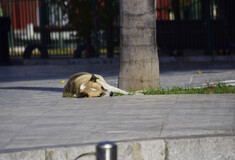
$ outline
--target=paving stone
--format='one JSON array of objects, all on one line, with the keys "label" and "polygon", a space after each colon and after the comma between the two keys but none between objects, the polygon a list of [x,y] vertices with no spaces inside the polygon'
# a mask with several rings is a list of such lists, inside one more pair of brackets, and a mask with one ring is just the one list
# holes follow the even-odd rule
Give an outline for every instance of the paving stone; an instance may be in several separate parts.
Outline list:
[{"label": "paving stone", "polygon": [[[118,78],[118,64],[106,65],[94,65],[30,66],[12,66],[0,68],[0,153],[8,152],[11,154],[0,154],[0,159],[17,159],[17,157],[24,157],[30,159],[33,155],[25,150],[37,150],[34,154],[44,160],[46,155],[53,159],[66,156],[70,159],[81,152],[76,148],[73,154],[67,147],[90,143],[95,144],[101,141],[131,141],[131,143],[123,144],[123,156],[128,154],[129,159],[138,156],[144,159],[152,159],[151,152],[147,152],[148,148],[146,145],[150,144],[155,150],[160,148],[159,159],[166,157],[164,148],[166,144],[164,139],[178,138],[197,137],[235,136],[235,94],[217,95],[165,95],[143,96],[131,96],[109,97],[85,99],[67,98],[62,98],[62,89],[64,85],[61,81],[66,80],[72,74],[81,71],[87,71],[104,75],[105,79],[111,84],[115,86]],[[201,65],[190,66],[186,69],[181,66],[162,66],[161,73],[161,81],[163,88],[176,86],[192,86],[204,83],[208,80],[212,81],[235,80],[235,71],[232,64],[230,68],[225,64],[220,66],[199,66]],[[222,159],[230,159],[234,156],[228,152],[221,153]],[[64,147],[66,151],[52,151],[59,146]],[[52,148],[46,154],[46,150],[40,151],[40,148]],[[192,140],[192,145],[198,145],[197,141]],[[202,76],[197,73],[198,69],[202,70]],[[128,150],[137,150],[136,155]],[[160,140],[160,142],[152,142],[151,139]],[[233,149],[232,146],[226,146],[228,150]],[[189,84],[190,79],[193,74],[193,81]],[[141,143],[142,140],[151,141]],[[169,156],[174,157],[173,152]],[[218,159],[219,155],[213,156]],[[233,146],[233,143],[226,143]],[[17,153],[22,150],[26,151]]]}]

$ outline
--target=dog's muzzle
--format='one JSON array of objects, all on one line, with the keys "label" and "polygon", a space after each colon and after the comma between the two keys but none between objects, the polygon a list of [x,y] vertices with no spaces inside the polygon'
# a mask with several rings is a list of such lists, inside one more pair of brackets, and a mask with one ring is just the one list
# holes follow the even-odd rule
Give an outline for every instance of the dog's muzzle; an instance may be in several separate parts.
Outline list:
[{"label": "dog's muzzle", "polygon": [[105,92],[104,92],[103,96],[109,96],[111,97],[115,94],[111,91],[107,91]]}]

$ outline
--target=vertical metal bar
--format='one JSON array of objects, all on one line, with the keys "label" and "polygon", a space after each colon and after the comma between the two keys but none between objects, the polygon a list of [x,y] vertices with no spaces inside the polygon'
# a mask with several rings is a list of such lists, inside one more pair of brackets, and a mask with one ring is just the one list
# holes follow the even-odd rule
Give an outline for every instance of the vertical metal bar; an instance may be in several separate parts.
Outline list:
[{"label": "vertical metal bar", "polygon": [[0,2],[0,17],[4,16],[3,15],[3,7],[5,6],[4,3],[5,2]]},{"label": "vertical metal bar", "polygon": [[197,20],[198,18],[197,7],[198,3],[197,5],[197,0],[194,0],[193,4],[194,6],[194,20]]},{"label": "vertical metal bar", "polygon": [[[20,46],[19,43],[19,39],[22,37],[23,33],[22,33],[23,31],[21,30],[22,24],[22,20],[23,22],[22,18],[23,12],[21,14],[19,11],[22,6],[21,6],[22,4],[20,2],[16,1],[17,2],[13,2],[14,10],[12,10],[12,13],[14,13],[13,16],[15,24],[14,32],[14,43],[15,41],[14,51],[17,57],[18,56],[19,56],[20,47],[18,46]],[[18,36],[15,37],[15,35],[16,35]]]},{"label": "vertical metal bar", "polygon": [[212,30],[211,15],[211,11],[210,11],[211,9],[210,4],[211,0],[207,0],[206,3],[207,3],[206,7],[207,5],[207,34],[208,48],[208,54],[211,55],[212,55],[212,49],[213,51],[212,44]]},{"label": "vertical metal bar", "polygon": [[8,65],[9,63],[9,51],[8,40],[8,36],[7,34],[10,28],[10,21],[9,17],[0,17],[0,65]]},{"label": "vertical metal bar", "polygon": [[164,1],[164,18],[165,20],[169,20],[168,11],[168,2],[166,1]]},{"label": "vertical metal bar", "polygon": [[9,45],[10,46],[12,55],[15,56],[14,49],[15,51],[14,44],[14,24],[15,20],[14,22],[13,17],[14,19],[12,11],[12,5],[14,3],[9,0],[8,1],[8,6],[9,16],[11,20],[10,32],[9,35],[10,35],[9,42],[10,42]]},{"label": "vertical metal bar", "polygon": [[[39,11],[41,4],[39,0],[37,0],[35,1],[36,5],[35,3],[36,7],[36,21],[34,25],[38,27],[40,26],[39,20],[40,16],[40,11]],[[38,33],[33,33],[36,34],[36,40],[35,40],[37,44],[40,44],[40,37],[41,39],[40,35],[41,37],[40,33],[36,32]]]},{"label": "vertical metal bar", "polygon": [[[17,20],[16,19],[17,26],[16,30],[17,32],[16,45],[17,49],[16,47],[16,51],[18,57],[20,52],[21,52],[21,48],[20,41],[22,42],[25,41],[26,38],[27,40],[27,36],[24,37],[24,34],[25,34],[25,30],[24,25],[26,21],[26,5],[25,1],[17,1],[15,7],[15,17]],[[23,36],[24,38],[24,40],[22,38]],[[18,18],[19,15],[19,20]]]},{"label": "vertical metal bar", "polygon": [[196,0],[197,6],[197,13],[198,17],[197,15],[197,20],[201,20],[202,19],[201,14],[201,9],[200,11],[201,5],[200,0]]},{"label": "vertical metal bar", "polygon": [[165,20],[164,17],[164,8],[165,10],[164,5],[164,0],[161,0],[160,4],[161,2],[161,20]]},{"label": "vertical metal bar", "polygon": [[189,20],[193,20],[193,15],[194,13],[192,11],[193,6],[192,5],[192,0],[190,0],[188,6],[186,6],[190,8],[188,9],[189,11],[188,10],[189,14]]},{"label": "vertical metal bar", "polygon": [[[160,2],[156,4],[159,4],[158,8],[159,8],[159,15],[158,15],[160,19],[159,20],[162,20],[163,18],[162,18],[162,0],[158,0]],[[160,15],[160,16],[159,15]]]},{"label": "vertical metal bar", "polygon": [[[59,31],[59,47],[60,45],[59,49],[60,47],[60,53],[62,49],[63,50],[64,50],[63,35],[64,32],[63,31]],[[62,27],[62,12],[60,6],[58,9],[58,26],[61,27]],[[59,6],[54,6],[57,7]]]},{"label": "vertical metal bar", "polygon": [[[58,46],[57,39],[59,38],[56,38],[56,32],[54,32],[52,26],[50,24],[51,20],[53,23],[53,18],[56,18],[53,13],[55,13],[55,10],[52,9],[54,9],[52,5],[49,0],[46,0],[45,3],[47,7],[46,10],[47,24],[48,30],[47,28],[47,33],[50,39],[47,40],[51,42],[49,43],[48,44],[48,53],[54,56],[55,55],[57,55],[57,50]],[[59,25],[56,25],[56,22],[54,22],[57,27]],[[55,21],[57,20],[55,19],[54,19]]]},{"label": "vertical metal bar", "polygon": [[96,148],[97,160],[117,160],[117,145],[115,143],[109,142],[100,142],[102,143],[98,143],[96,146]]},{"label": "vertical metal bar", "polygon": [[211,28],[211,38],[210,36],[211,40],[211,53],[209,54],[213,55],[213,50],[215,49],[214,40],[214,23],[215,25],[214,20],[214,8],[215,0],[210,0],[210,14]]},{"label": "vertical metal bar", "polygon": [[46,3],[46,0],[41,0],[40,13],[40,26],[41,30],[40,32],[41,40],[41,44],[42,46],[48,48],[46,47],[50,45],[50,31],[49,33],[47,29],[46,31],[46,27],[48,26],[48,15],[49,17],[48,12],[48,7]]},{"label": "vertical metal bar", "polygon": [[179,10],[180,14],[180,19],[178,20],[183,20],[184,19],[183,12],[183,1],[181,0],[179,0],[179,8],[180,12]]},{"label": "vertical metal bar", "polygon": [[[58,26],[56,23],[56,16],[54,15],[56,11],[55,11],[53,7],[54,7],[50,1],[51,0],[46,0],[45,3],[46,1],[46,6],[47,6],[46,10],[47,24],[48,28],[47,33],[48,34],[50,39],[47,40],[51,42],[49,43],[48,48],[48,53],[49,53],[54,56],[59,54],[57,48],[58,50],[58,38],[56,37],[57,35],[57,33],[54,29],[53,31],[53,26],[51,26],[50,22],[55,23],[55,26],[59,27]],[[54,17],[54,22],[53,20]]]},{"label": "vertical metal bar", "polygon": [[[49,35],[51,39],[50,38],[50,42],[49,49],[52,55],[57,55],[59,54],[57,48],[58,50],[58,38],[55,36],[57,36],[57,32],[53,31],[53,27],[51,26],[50,26],[49,22],[50,22],[55,23],[55,26],[59,27],[58,26],[56,23],[56,18],[58,18],[54,15],[56,11],[54,10],[53,5],[49,2],[51,1],[46,1],[48,8],[47,6],[47,11],[46,11],[48,19],[48,24],[47,24],[49,28],[47,29],[52,30],[48,32]],[[54,22],[53,22],[53,18],[54,18]]]},{"label": "vertical metal bar", "polygon": [[[45,13],[44,21],[45,19],[45,27],[48,27],[46,28],[45,29],[47,44],[46,43],[48,52],[50,55],[54,55],[54,49],[57,47],[55,43],[57,43],[53,40],[55,39],[54,37],[54,33],[51,31],[50,30],[51,28],[49,23],[50,21],[52,9],[51,10],[51,5],[49,0],[42,0],[45,6],[44,15]],[[54,47],[51,47],[52,46]]]},{"label": "vertical metal bar", "polygon": [[93,36],[94,43],[93,43],[95,51],[94,56],[97,57],[99,56],[97,50],[97,44],[98,40],[97,33],[97,25],[96,14],[97,16],[96,9],[96,3],[97,5],[96,0],[92,0],[92,4],[93,16],[93,34],[94,38]]},{"label": "vertical metal bar", "polygon": [[[30,24],[31,22],[31,16],[32,12],[30,11],[31,7],[30,5],[31,1],[31,0],[29,1],[24,1],[25,5],[25,17],[26,19],[24,21],[25,25],[24,23],[25,27],[25,32],[26,38],[24,43],[27,43],[25,44],[24,45],[24,46],[28,45],[30,42],[31,40],[32,42],[30,31],[29,25],[32,25]],[[23,49],[21,53],[25,52],[24,51],[24,49]]]},{"label": "vertical metal bar", "polygon": [[164,14],[163,15],[165,20],[168,20],[167,7],[167,1],[164,1],[164,6],[163,4],[164,8]]}]

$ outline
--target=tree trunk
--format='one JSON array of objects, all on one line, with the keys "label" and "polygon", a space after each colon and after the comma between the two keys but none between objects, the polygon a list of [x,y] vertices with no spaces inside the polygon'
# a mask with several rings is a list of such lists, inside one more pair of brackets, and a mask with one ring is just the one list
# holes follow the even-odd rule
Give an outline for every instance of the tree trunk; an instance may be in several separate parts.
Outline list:
[{"label": "tree trunk", "polygon": [[156,4],[155,0],[120,0],[120,55],[121,53],[120,60],[119,87],[122,89],[129,91],[129,90],[133,91],[151,88],[160,88],[159,67],[159,63],[156,44],[156,8],[155,10]]}]

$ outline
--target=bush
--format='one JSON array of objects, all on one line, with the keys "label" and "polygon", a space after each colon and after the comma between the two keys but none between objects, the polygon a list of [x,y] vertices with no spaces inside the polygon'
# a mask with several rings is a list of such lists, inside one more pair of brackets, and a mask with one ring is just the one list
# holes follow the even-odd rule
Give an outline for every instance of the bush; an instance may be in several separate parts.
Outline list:
[{"label": "bush", "polygon": [[91,36],[92,30],[94,26],[94,20],[96,19],[97,21],[100,25],[102,27],[106,30],[114,21],[118,17],[119,13],[119,4],[118,0],[58,0],[53,0],[58,3],[62,6],[64,13],[63,11],[64,14],[68,14],[69,22],[70,23],[76,28],[78,34],[77,36],[83,40],[88,40]]}]

